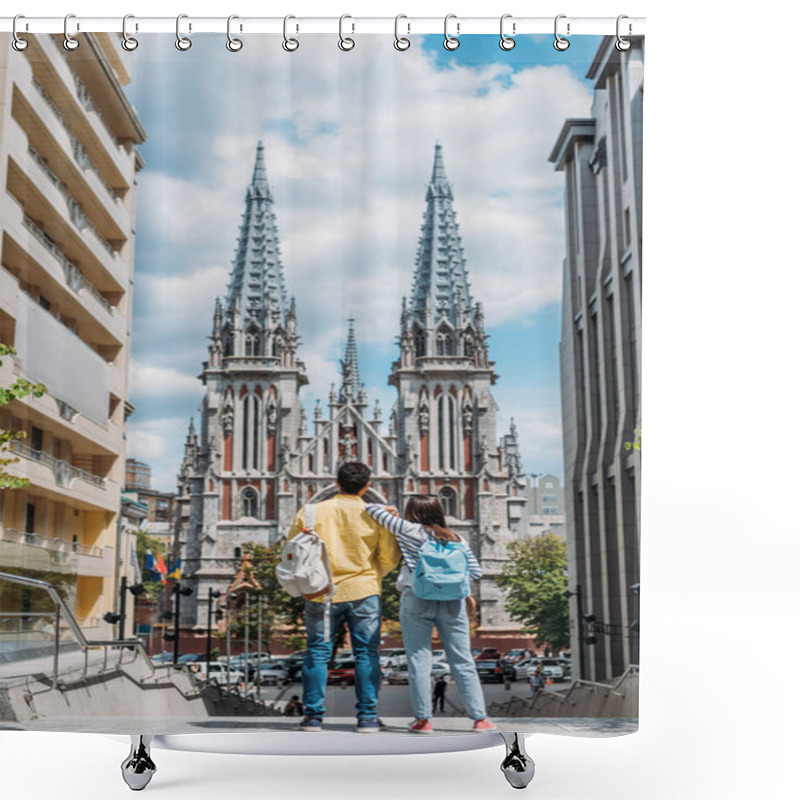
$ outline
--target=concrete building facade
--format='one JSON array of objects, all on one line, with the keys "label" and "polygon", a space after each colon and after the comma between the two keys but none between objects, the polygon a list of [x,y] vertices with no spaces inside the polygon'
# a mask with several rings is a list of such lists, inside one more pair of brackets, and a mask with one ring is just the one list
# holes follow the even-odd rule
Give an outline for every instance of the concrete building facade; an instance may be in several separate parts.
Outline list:
[{"label": "concrete building facade", "polygon": [[[627,53],[616,50],[614,37],[605,37],[587,76],[595,84],[591,118],[566,120],[550,159],[566,180],[566,243],[561,350],[562,402],[569,565],[573,662],[581,677],[601,681],[619,675],[631,664],[639,664],[638,631],[640,452],[625,445],[635,440],[641,425],[640,383],[641,365],[641,314],[643,38],[634,38]],[[578,617],[578,592],[584,617]]]},{"label": "concrete building facade", "polygon": [[102,617],[117,608],[119,577],[132,571],[127,547],[121,547],[120,493],[125,477],[124,426],[130,408],[127,399],[134,237],[135,174],[143,165],[135,147],[144,140],[144,132],[122,89],[130,78],[119,43],[111,34],[81,34],[79,51],[66,52],[58,36],[28,36],[29,47],[21,53],[13,49],[9,33],[0,37],[0,341],[16,348],[18,355],[3,360],[0,384],[8,387],[18,376],[46,384],[49,392],[39,399],[16,400],[0,410],[0,428],[24,431],[25,437],[12,448],[19,461],[8,470],[31,481],[28,488],[0,492],[3,567],[46,574],[55,562],[67,577],[74,612],[89,636],[105,637],[114,632]]}]

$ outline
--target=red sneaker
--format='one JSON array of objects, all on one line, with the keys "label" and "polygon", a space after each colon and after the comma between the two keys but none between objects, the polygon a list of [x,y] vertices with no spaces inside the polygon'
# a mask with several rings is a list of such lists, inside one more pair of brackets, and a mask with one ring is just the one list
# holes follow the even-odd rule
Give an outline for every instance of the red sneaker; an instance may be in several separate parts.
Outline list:
[{"label": "red sneaker", "polygon": [[497,730],[497,727],[491,722],[486,718],[475,720],[472,731],[483,732],[493,732]]},{"label": "red sneaker", "polygon": [[409,732],[418,733],[426,734],[433,733],[433,726],[429,719],[418,719],[409,726]]}]

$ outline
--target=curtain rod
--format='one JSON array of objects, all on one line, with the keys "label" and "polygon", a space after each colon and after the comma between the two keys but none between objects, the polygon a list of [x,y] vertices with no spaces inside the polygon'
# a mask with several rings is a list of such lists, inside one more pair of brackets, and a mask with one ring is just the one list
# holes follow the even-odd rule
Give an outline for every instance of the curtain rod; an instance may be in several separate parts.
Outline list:
[{"label": "curtain rod", "polygon": [[[341,24],[338,17],[315,17],[297,16],[290,18],[288,30],[294,34],[339,34],[341,25],[345,34],[358,33],[395,34],[395,17],[364,17],[347,15]],[[572,17],[561,15],[557,26],[561,35],[616,35],[618,22],[616,17]],[[447,28],[449,35],[500,34],[500,17],[460,17],[450,16]],[[69,33],[122,33],[122,17],[83,17],[71,14],[68,21]],[[555,17],[507,17],[504,24],[505,35],[554,34]],[[284,34],[284,17],[235,17],[231,30],[237,34]],[[445,34],[445,21],[443,17],[422,17],[402,16],[397,23],[400,35],[429,34]],[[227,33],[229,17],[198,17],[182,14],[181,31],[183,35],[203,33]],[[35,17],[19,16],[16,33],[49,34],[64,33],[65,17]],[[140,17],[130,16],[126,26],[128,33],[176,33],[176,17]],[[622,17],[620,31],[623,36],[642,36],[645,31],[645,17]],[[0,17],[0,32],[12,32],[14,17]]]}]

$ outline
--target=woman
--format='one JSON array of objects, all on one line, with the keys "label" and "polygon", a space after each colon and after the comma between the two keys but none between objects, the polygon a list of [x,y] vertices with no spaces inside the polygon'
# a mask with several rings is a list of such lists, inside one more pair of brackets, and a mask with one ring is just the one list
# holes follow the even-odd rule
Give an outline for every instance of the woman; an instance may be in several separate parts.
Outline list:
[{"label": "woman", "polygon": [[462,538],[446,528],[443,510],[436,495],[413,495],[408,499],[403,519],[380,504],[368,504],[365,511],[394,535],[404,558],[398,583],[401,592],[400,615],[403,639],[407,655],[411,701],[415,719],[408,729],[416,733],[433,733],[430,682],[432,659],[432,630],[435,625],[442,642],[451,671],[473,723],[473,730],[483,732],[497,730],[486,717],[483,694],[471,650],[467,602],[474,610],[474,599],[442,600],[424,600],[416,597],[412,589],[412,577],[417,565],[420,548],[429,540],[464,542],[470,579],[477,580],[483,575],[479,563]]}]

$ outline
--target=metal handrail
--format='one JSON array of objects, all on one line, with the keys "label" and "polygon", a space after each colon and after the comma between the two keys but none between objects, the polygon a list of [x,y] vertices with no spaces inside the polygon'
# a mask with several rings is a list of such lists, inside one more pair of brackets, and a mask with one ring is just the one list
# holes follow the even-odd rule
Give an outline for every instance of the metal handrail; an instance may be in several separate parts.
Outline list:
[{"label": "metal handrail", "polygon": [[84,667],[82,679],[85,679],[88,673],[88,653],[92,647],[104,647],[103,671],[107,668],[109,647],[119,647],[118,669],[121,666],[125,648],[132,648],[143,656],[149,669],[151,678],[155,673],[155,669],[142,643],[137,639],[90,640],[86,638],[73,613],[54,585],[46,581],[0,572],[0,580],[41,589],[47,593],[56,605],[56,617],[54,646],[54,658],[52,688],[56,685],[59,677],[58,666],[61,621],[62,617],[70,629],[76,642],[84,654]]}]

